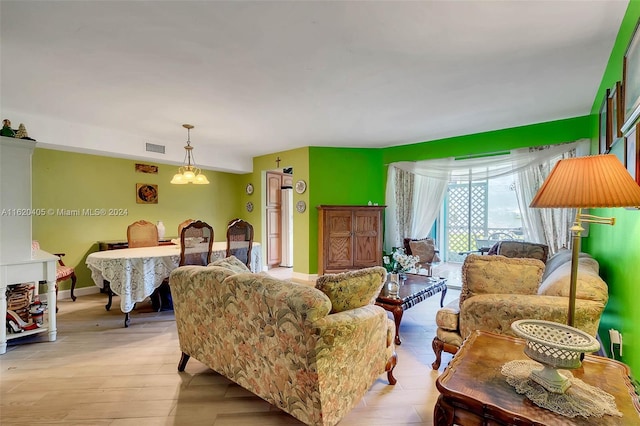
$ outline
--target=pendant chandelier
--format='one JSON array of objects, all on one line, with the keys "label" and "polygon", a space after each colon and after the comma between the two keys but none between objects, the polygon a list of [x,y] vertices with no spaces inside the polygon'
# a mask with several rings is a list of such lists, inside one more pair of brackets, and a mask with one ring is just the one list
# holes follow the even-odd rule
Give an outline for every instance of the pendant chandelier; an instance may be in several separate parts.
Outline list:
[{"label": "pendant chandelier", "polygon": [[187,165],[182,166],[178,169],[178,173],[174,175],[170,183],[173,184],[185,184],[189,183],[198,184],[210,184],[207,178],[195,164],[195,161],[192,152],[193,148],[190,143],[190,130],[195,127],[190,124],[183,124],[183,127],[186,128],[188,133],[187,144],[184,148],[186,152],[184,161]]}]

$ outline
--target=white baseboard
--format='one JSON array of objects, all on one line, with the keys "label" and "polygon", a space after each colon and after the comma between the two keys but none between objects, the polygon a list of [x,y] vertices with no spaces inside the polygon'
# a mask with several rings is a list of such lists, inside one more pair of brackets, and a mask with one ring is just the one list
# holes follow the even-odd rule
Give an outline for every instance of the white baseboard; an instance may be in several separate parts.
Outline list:
[{"label": "white baseboard", "polygon": [[[83,287],[74,289],[74,296],[79,297],[86,295],[92,294],[99,293],[100,288],[96,286],[92,286],[88,287]],[[71,299],[71,294],[70,290],[59,290],[58,295],[58,300]]]}]

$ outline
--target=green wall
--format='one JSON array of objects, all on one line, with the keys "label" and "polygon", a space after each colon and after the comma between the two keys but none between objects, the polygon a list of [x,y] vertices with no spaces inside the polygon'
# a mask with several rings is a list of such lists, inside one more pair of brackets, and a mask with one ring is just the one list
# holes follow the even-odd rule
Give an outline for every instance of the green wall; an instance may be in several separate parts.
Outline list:
[{"label": "green wall", "polygon": [[[143,219],[154,222],[162,220],[166,228],[166,237],[177,236],[177,225],[187,218],[200,219],[213,225],[215,241],[226,241],[226,224],[239,213],[240,198],[238,189],[241,176],[227,173],[204,171],[211,183],[207,185],[173,185],[169,183],[178,167],[160,164],[158,175],[135,172],[135,165],[139,161],[37,148],[34,152],[32,164],[33,173],[32,192],[33,208],[53,209],[55,213],[32,217],[32,235],[46,251],[67,253],[63,259],[66,264],[74,267],[78,278],[77,287],[85,287],[94,285],[84,261],[87,255],[98,250],[97,241],[121,239],[126,241],[126,229],[130,223]],[[158,185],[158,204],[136,204],[135,183],[149,183]],[[90,216],[86,215],[66,216],[58,214],[58,210],[106,209],[107,213],[113,208],[115,215]],[[67,289],[71,286],[69,280],[61,285],[61,289]],[[150,162],[144,164],[159,164]]]},{"label": "green wall", "polygon": [[308,215],[310,226],[308,236],[310,273],[318,273],[318,205],[366,205],[369,201],[383,205],[385,192],[382,156],[382,150],[374,149],[337,148],[309,147],[309,173],[312,190],[310,192]]},{"label": "green wall", "polygon": [[449,138],[384,149],[384,164],[400,161],[415,161],[438,158],[454,157],[495,152],[533,146],[571,142],[584,138],[590,138],[592,134],[589,133],[590,117],[584,116],[506,129]]},{"label": "green wall", "polygon": [[[607,330],[611,328],[617,329],[622,333],[624,347],[622,361],[629,365],[636,376],[640,373],[640,330],[637,326],[640,322],[640,310],[636,308],[640,299],[637,295],[640,287],[640,211],[621,209],[595,209],[592,214],[616,218],[616,226],[590,225],[589,238],[583,240],[583,250],[592,254],[600,262],[600,274],[609,286],[609,300],[601,322],[600,333],[605,347],[609,349],[609,338]],[[613,88],[616,82],[622,80],[622,67],[624,55],[636,24],[640,18],[640,1],[635,0],[630,2],[621,26],[606,69],[591,110],[590,134],[592,141],[592,152],[596,153],[598,144],[598,113],[607,88]]]}]

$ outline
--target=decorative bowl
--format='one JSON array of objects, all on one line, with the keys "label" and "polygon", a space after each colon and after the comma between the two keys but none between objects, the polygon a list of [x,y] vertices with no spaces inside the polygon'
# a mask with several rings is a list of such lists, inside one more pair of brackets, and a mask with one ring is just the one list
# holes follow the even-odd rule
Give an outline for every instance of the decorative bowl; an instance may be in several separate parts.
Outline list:
[{"label": "decorative bowl", "polygon": [[532,372],[530,378],[541,385],[549,391],[556,393],[564,393],[571,384],[565,376],[558,374],[557,369],[575,369],[580,367],[582,358],[584,353],[593,352],[600,348],[599,342],[591,335],[573,327],[550,321],[525,319],[512,322],[511,327],[515,334],[526,340],[525,354],[532,359],[542,364],[544,368]]}]

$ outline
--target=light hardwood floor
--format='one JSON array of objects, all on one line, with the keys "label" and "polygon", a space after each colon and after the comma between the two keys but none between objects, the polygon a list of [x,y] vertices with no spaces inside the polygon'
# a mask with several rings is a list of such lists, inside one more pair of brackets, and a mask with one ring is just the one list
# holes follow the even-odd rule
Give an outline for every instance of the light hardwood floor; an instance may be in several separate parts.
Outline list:
[{"label": "light hardwood floor", "polygon": [[[58,318],[58,338],[56,342],[48,342],[45,336],[12,340],[6,354],[0,356],[0,425],[62,424],[67,425],[216,425],[296,425],[300,422],[209,369],[194,359],[190,360],[184,373],[176,372],[180,353],[173,312],[154,313],[147,303],[140,304],[132,314],[131,326],[124,329],[117,296],[110,312],[105,311],[106,296],[101,293],[79,297],[77,301],[60,300]],[[415,306],[406,312],[401,325],[402,344],[396,348],[399,359],[394,376],[399,380],[395,386],[388,386],[385,374],[381,375],[357,406],[340,422],[340,426],[357,425],[432,425],[432,410],[438,395],[434,382],[452,357],[444,353],[441,371],[433,371],[430,366],[434,359],[431,344],[435,331],[434,317],[441,298],[439,294]],[[459,291],[450,288],[444,304],[460,295]],[[286,276],[287,271],[273,271],[273,275]]]}]

